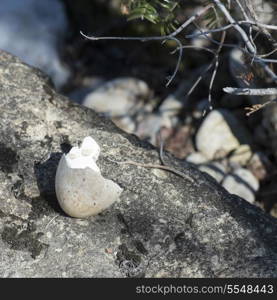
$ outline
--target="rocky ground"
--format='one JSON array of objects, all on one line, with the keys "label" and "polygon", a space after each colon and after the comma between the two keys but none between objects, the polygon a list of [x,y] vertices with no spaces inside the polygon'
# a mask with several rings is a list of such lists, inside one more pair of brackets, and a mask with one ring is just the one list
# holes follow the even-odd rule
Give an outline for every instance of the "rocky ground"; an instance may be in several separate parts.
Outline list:
[{"label": "rocky ground", "polygon": [[[88,41],[79,34],[79,30],[98,35],[140,35],[159,34],[156,29],[138,22],[131,26],[120,14],[117,1],[64,1],[52,0],[55,7],[55,15],[51,6],[41,7],[37,1],[26,0],[23,8],[15,9],[8,0],[0,9],[0,48],[13,53],[29,64],[38,67],[50,76],[61,96],[55,92],[45,75],[22,64],[20,60],[2,51],[0,57],[1,91],[0,154],[1,193],[0,220],[1,276],[10,277],[42,276],[75,277],[135,277],[139,276],[156,277],[276,277],[276,220],[272,217],[277,217],[276,188],[277,171],[276,156],[277,130],[276,103],[247,117],[245,108],[264,99],[226,95],[221,89],[226,86],[260,86],[259,75],[247,65],[239,51],[235,50],[223,52],[218,73],[212,92],[212,104],[207,101],[210,72],[188,98],[187,93],[211,57],[199,51],[187,49],[178,73],[169,87],[165,86],[167,76],[173,73],[177,56],[168,54],[176,45],[169,44],[116,41]],[[81,142],[86,135],[93,135],[103,148],[100,160],[101,172],[125,189],[121,202],[99,216],[84,220],[68,218],[58,206],[54,188],[55,171],[62,153]],[[154,162],[159,163],[158,152],[153,146],[160,146],[159,132],[165,142],[165,149],[174,156],[167,154],[167,163],[196,179],[195,185],[166,172],[129,166],[118,166],[108,161],[109,157],[120,160],[130,159],[145,163]],[[23,32],[17,29],[28,23]],[[123,132],[107,120],[112,120]],[[195,46],[204,41],[194,40]]]},{"label": "rocky ground", "polygon": [[[139,160],[143,163],[159,164],[159,153],[154,147],[122,131],[106,118],[83,106],[76,104],[55,92],[51,86],[47,77],[37,70],[31,68],[6,52],[0,51],[1,90],[0,101],[1,118],[0,135],[1,154],[0,163],[0,277],[277,277],[277,251],[276,244],[277,224],[275,219],[241,198],[230,194],[209,176],[199,171],[192,165],[178,159],[167,153],[164,158],[167,164],[184,173],[190,180],[185,179],[167,171],[128,165],[118,165],[110,160]],[[81,142],[85,136],[91,136],[99,143],[101,150],[98,165],[104,177],[112,180],[123,189],[120,200],[98,215],[85,219],[72,218],[63,213],[57,202],[54,183],[57,166],[62,155]]]},{"label": "rocky ground", "polygon": [[[70,85],[66,87],[65,92],[70,98],[110,117],[121,128],[127,132],[132,133],[156,146],[160,146],[157,134],[161,131],[165,144],[165,148],[179,158],[193,163],[200,169],[213,177],[230,192],[240,196],[274,216],[277,216],[276,192],[275,184],[277,173],[276,152],[276,103],[247,117],[246,107],[269,99],[264,98],[226,95],[222,90],[224,86],[264,87],[260,73],[245,61],[241,52],[236,49],[223,51],[218,72],[212,91],[212,104],[208,100],[208,89],[211,73],[207,74],[189,97],[186,96],[192,85],[211,58],[210,54],[196,49],[186,49],[183,61],[175,78],[169,88],[165,86],[167,76],[171,74],[175,67],[177,56],[168,54],[170,50],[174,49],[174,45],[168,44],[164,47],[154,41],[148,43],[121,41],[88,41],[80,36],[78,30],[101,36],[121,36],[158,34],[147,24],[147,31],[139,21],[133,25],[115,13],[119,13],[118,3],[114,0],[112,22],[103,24],[101,7],[90,5],[85,1],[78,5],[72,1],[65,1],[73,23],[73,33],[67,44],[70,61],[74,61],[74,78]],[[259,14],[264,22],[272,21],[272,13],[275,8],[270,6],[263,7],[264,14]],[[196,46],[207,46],[208,42],[196,38],[189,43]],[[187,15],[192,10],[188,8]]]}]

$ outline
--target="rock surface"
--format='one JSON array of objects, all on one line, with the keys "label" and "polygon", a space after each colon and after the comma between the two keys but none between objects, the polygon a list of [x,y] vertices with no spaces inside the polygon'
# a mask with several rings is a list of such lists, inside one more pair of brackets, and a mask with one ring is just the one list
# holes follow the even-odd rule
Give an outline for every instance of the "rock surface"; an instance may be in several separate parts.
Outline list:
[{"label": "rock surface", "polygon": [[[0,277],[226,277],[277,277],[277,221],[243,199],[229,194],[214,181],[191,167],[166,154],[165,161],[196,179],[194,184],[169,172],[113,163],[109,159],[123,160],[128,159],[144,162],[159,163],[158,153],[153,147],[118,129],[109,121],[87,108],[74,104],[54,91],[43,74],[23,64],[16,58],[4,52],[0,52],[0,108],[1,112],[0,133]],[[101,148],[98,165],[103,175],[119,184],[123,189],[120,201],[99,215],[83,220],[71,218],[63,214],[57,203],[54,190],[54,179],[58,162],[62,154],[89,135],[94,136]]]}]

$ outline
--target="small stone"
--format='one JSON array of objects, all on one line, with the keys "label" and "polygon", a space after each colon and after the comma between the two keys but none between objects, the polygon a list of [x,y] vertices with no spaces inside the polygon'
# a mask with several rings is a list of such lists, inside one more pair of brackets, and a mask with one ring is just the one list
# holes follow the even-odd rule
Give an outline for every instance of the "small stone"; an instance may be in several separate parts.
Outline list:
[{"label": "small stone", "polygon": [[137,131],[136,129],[135,133],[139,138],[148,140],[152,145],[156,145],[157,134],[159,131],[161,127],[162,121],[162,117],[159,115],[153,113],[148,115],[138,123]]},{"label": "small stone", "polygon": [[251,158],[247,166],[248,168],[254,175],[258,180],[264,180],[266,177],[268,173],[266,168],[270,168],[270,164],[271,165],[267,157],[261,152],[256,152]]},{"label": "small stone", "polygon": [[117,117],[112,118],[112,121],[121,129],[128,133],[134,133],[136,128],[136,124],[133,119],[129,116],[127,116],[120,118],[115,118]]},{"label": "small stone", "polygon": [[230,158],[230,162],[238,164],[241,166],[245,166],[250,159],[252,155],[252,153],[251,149],[249,145],[240,145],[233,153],[231,157]]},{"label": "small stone", "polygon": [[218,183],[221,183],[226,173],[226,169],[223,165],[218,162],[212,162],[208,164],[204,164],[199,166],[199,170],[208,174],[214,178]]},{"label": "small stone", "polygon": [[181,110],[183,106],[181,102],[173,95],[169,95],[163,102],[159,108],[159,110],[160,114],[164,117],[173,117],[180,113],[180,109]]},{"label": "small stone", "polygon": [[102,85],[91,93],[86,96],[82,104],[98,112],[106,114],[111,117],[121,117],[132,114],[139,109],[143,107],[143,100],[150,95],[150,90],[148,86],[144,81],[134,78],[125,77],[127,78],[119,78],[108,82]]},{"label": "small stone", "polygon": [[186,161],[197,165],[200,164],[206,163],[208,160],[202,153],[198,152],[195,152],[190,154],[186,157]]},{"label": "small stone", "polygon": [[234,194],[239,196],[247,201],[252,204],[255,202],[255,193],[258,191],[259,187],[259,183],[255,176],[248,170],[244,168],[239,168],[232,173],[226,176],[224,180],[223,181],[222,185],[229,193]]},{"label": "small stone", "polygon": [[174,128],[177,124],[179,119],[178,116],[183,106],[182,102],[175,97],[175,95],[171,94],[165,99],[159,108],[158,111],[162,119],[161,122],[161,126],[167,128]]},{"label": "small stone", "polygon": [[214,158],[217,152],[219,152],[227,154],[231,151],[237,148],[242,144],[249,144],[251,140],[248,132],[231,113],[223,109],[218,110],[214,110],[209,113],[202,123],[196,135],[196,148],[206,156],[207,158],[212,159]]}]

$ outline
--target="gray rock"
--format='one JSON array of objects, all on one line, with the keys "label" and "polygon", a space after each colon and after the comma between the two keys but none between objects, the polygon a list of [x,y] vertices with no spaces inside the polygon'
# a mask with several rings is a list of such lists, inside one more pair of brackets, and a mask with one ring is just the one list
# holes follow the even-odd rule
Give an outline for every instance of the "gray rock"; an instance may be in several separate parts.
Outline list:
[{"label": "gray rock", "polygon": [[[142,162],[159,163],[157,149],[118,129],[108,120],[88,109],[71,102],[51,89],[45,76],[4,52],[0,52],[0,83],[1,87],[0,102],[1,117],[0,130],[0,277],[209,277],[277,277],[277,221],[243,199],[229,194],[212,179],[165,153],[166,162],[196,179],[194,184],[167,171],[113,163],[109,159],[125,160],[130,159]],[[104,177],[113,180],[123,188],[121,200],[99,215],[83,220],[71,218],[63,214],[57,203],[54,190],[54,179],[57,165],[62,153],[89,135],[93,136],[101,147],[101,153],[98,164]]]},{"label": "gray rock", "polygon": [[58,49],[67,31],[67,22],[63,4],[58,0],[41,1],[31,0],[1,0],[0,13],[0,48],[18,56],[27,63],[31,65],[39,68],[50,75],[56,86],[59,87],[66,83],[70,75],[69,71],[63,64],[60,58]]},{"label": "gray rock", "polygon": [[237,168],[233,173],[228,175],[224,180],[222,184],[223,187],[227,189],[230,193],[237,195],[244,199],[253,204],[255,200],[255,193],[258,191],[259,187],[259,182],[256,178],[249,170],[242,168]]},{"label": "gray rock", "polygon": [[216,157],[217,153],[222,153],[227,154],[241,145],[239,144],[250,144],[251,142],[250,135],[247,131],[231,113],[223,109],[211,111],[206,117],[202,123],[196,135],[196,146],[198,150],[204,154],[207,158],[212,159]]}]

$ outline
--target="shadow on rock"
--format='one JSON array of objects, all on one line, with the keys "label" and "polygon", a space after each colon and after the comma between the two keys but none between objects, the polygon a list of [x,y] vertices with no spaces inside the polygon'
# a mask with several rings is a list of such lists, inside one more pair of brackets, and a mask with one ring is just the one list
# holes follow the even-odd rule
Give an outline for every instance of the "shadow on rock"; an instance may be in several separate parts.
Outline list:
[{"label": "shadow on rock", "polygon": [[42,163],[36,163],[34,167],[34,172],[37,179],[37,183],[40,193],[40,197],[44,199],[50,207],[58,213],[64,215],[65,215],[61,208],[60,207],[57,200],[55,190],[55,177],[58,164],[63,154],[63,153],[56,152],[51,154],[50,158],[46,161]]}]

